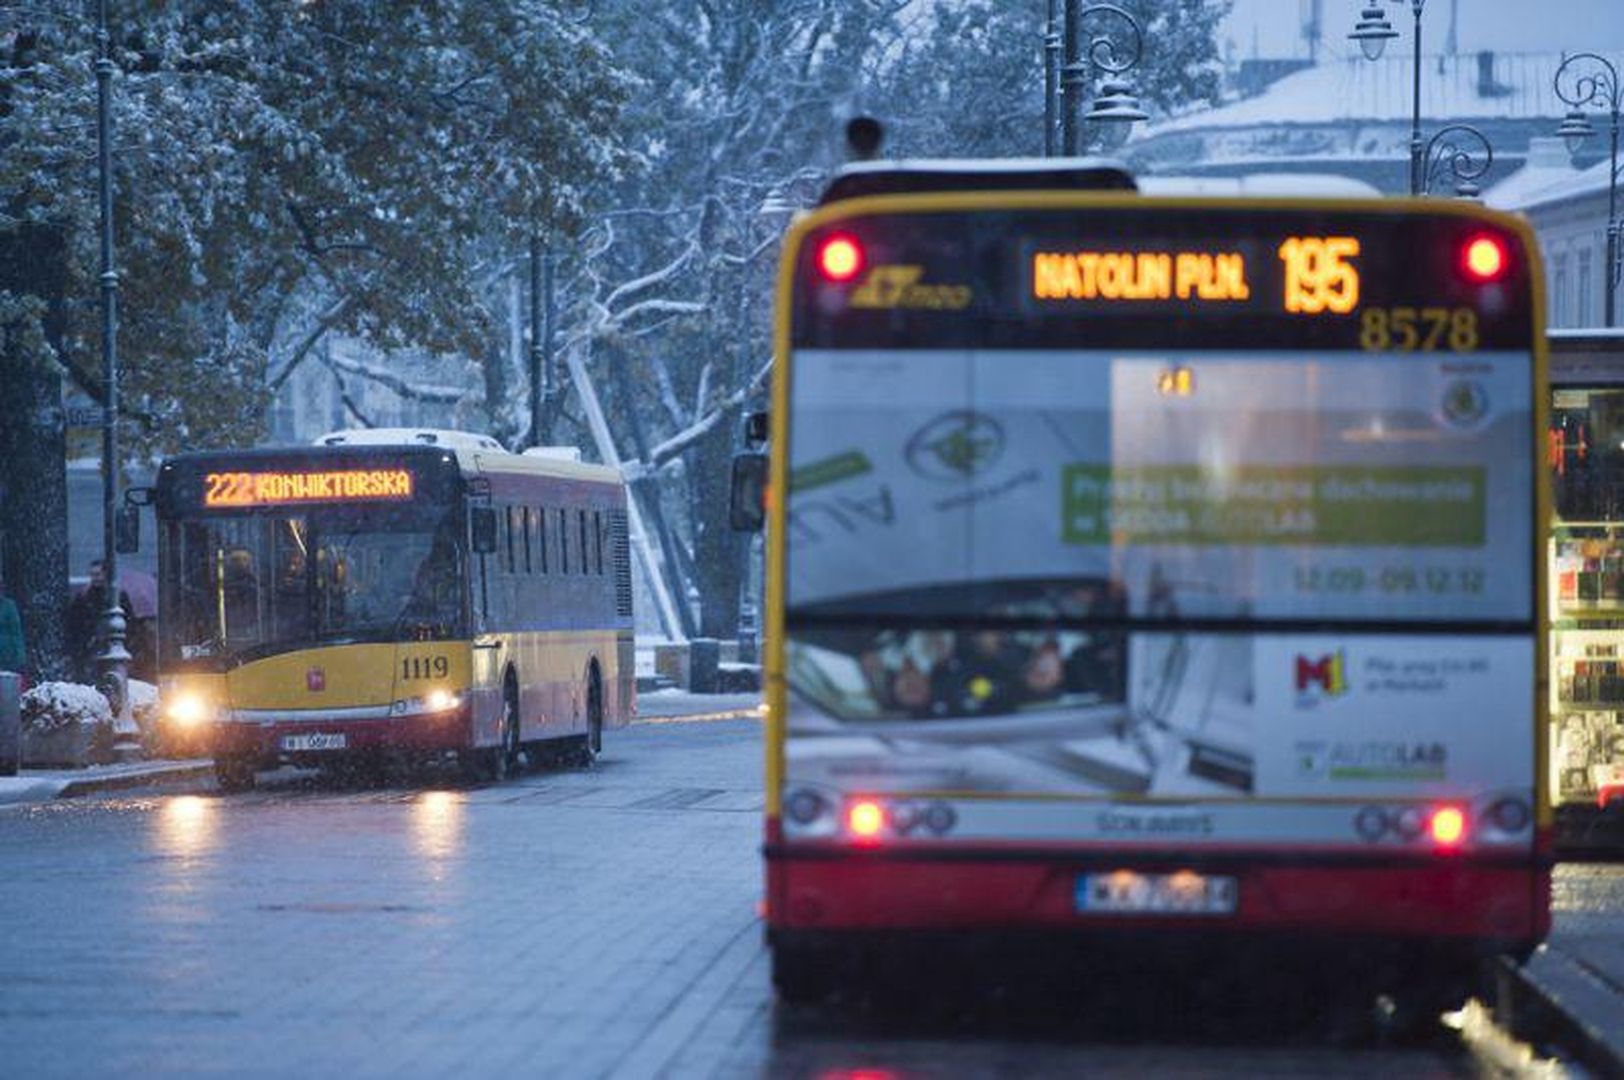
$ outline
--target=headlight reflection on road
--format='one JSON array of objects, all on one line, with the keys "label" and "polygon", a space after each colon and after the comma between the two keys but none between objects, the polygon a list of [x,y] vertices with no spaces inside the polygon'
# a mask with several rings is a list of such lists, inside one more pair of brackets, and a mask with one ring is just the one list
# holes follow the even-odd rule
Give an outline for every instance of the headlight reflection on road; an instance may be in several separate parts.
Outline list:
[{"label": "headlight reflection on road", "polygon": [[208,853],[214,846],[217,823],[215,817],[215,801],[195,795],[183,795],[170,798],[163,803],[158,816],[158,845],[165,854],[190,858]]},{"label": "headlight reflection on road", "polygon": [[[456,792],[440,790],[424,791],[412,804],[412,819],[414,846],[418,855],[431,860],[445,859],[459,852],[461,846],[464,806],[461,798]],[[436,880],[440,876],[436,869]]]}]

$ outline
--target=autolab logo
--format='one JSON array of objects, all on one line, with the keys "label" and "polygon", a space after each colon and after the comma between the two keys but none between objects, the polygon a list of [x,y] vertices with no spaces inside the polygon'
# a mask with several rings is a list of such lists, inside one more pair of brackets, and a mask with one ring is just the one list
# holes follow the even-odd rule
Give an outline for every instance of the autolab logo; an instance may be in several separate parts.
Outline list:
[{"label": "autolab logo", "polygon": [[1315,658],[1298,655],[1295,660],[1295,684],[1299,706],[1311,706],[1343,695],[1348,689],[1345,654],[1341,649],[1336,652]]}]

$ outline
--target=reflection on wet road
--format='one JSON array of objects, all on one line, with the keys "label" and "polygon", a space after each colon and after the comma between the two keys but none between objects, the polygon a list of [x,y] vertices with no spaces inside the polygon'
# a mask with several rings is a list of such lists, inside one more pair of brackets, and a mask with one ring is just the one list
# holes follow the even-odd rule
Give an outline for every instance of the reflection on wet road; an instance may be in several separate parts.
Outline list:
[{"label": "reflection on wet road", "polygon": [[[781,1009],[771,995],[759,921],[760,735],[754,720],[643,726],[619,734],[595,769],[544,768],[497,787],[451,787],[435,774],[378,786],[294,777],[237,797],[198,792],[66,802],[0,811],[0,909],[10,923],[0,935],[0,1007],[7,1075],[566,1075],[1005,1076],[1174,1073],[1181,1075],[1471,1075],[1468,1061],[1446,1037],[1396,1049],[1341,1049],[1323,1042],[1324,1030],[1281,1034],[1195,997],[1070,990],[1056,995],[986,986],[951,992],[929,983],[818,1009]],[[1574,908],[1591,902],[1618,912],[1619,877],[1569,881]]]}]

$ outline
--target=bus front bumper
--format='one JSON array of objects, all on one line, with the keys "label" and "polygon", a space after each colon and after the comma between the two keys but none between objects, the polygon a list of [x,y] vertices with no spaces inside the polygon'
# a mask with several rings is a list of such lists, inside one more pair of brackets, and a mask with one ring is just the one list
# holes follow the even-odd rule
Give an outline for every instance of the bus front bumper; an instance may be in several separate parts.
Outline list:
[{"label": "bus front bumper", "polygon": [[214,723],[209,738],[210,750],[216,758],[233,757],[269,759],[317,760],[338,753],[398,750],[425,752],[461,749],[471,745],[472,707],[467,704],[440,712],[401,716],[361,716],[330,715],[270,716],[252,720],[231,720]]}]

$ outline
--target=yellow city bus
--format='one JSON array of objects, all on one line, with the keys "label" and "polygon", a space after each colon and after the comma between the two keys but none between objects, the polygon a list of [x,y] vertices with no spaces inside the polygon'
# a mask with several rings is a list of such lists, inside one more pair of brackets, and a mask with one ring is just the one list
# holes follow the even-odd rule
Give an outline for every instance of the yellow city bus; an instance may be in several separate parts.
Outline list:
[{"label": "yellow city bus", "polygon": [[819,996],[893,946],[1034,939],[1102,950],[1125,941],[1193,958],[1198,947],[1237,948],[1254,972],[1321,953],[1424,1005],[1456,993],[1489,955],[1525,956],[1548,932],[1550,803],[1542,750],[1545,358],[1538,251],[1523,222],[1467,203],[1365,198],[1190,198],[1136,194],[1132,176],[1108,167],[977,168],[871,164],[849,167],[786,239],[779,282],[768,490],[766,913],[776,989],[791,1001]]},{"label": "yellow city bus", "polygon": [[281,762],[329,764],[388,751],[425,758],[455,753],[474,774],[501,779],[534,744],[567,740],[587,761],[601,749],[603,729],[625,724],[636,707],[626,489],[618,470],[579,462],[556,450],[511,454],[490,438],[452,432],[387,430],[335,434],[308,448],[188,453],[166,460],[153,490],[158,518],[160,689],[167,724],[201,731],[223,789],[250,787],[256,770]]}]

